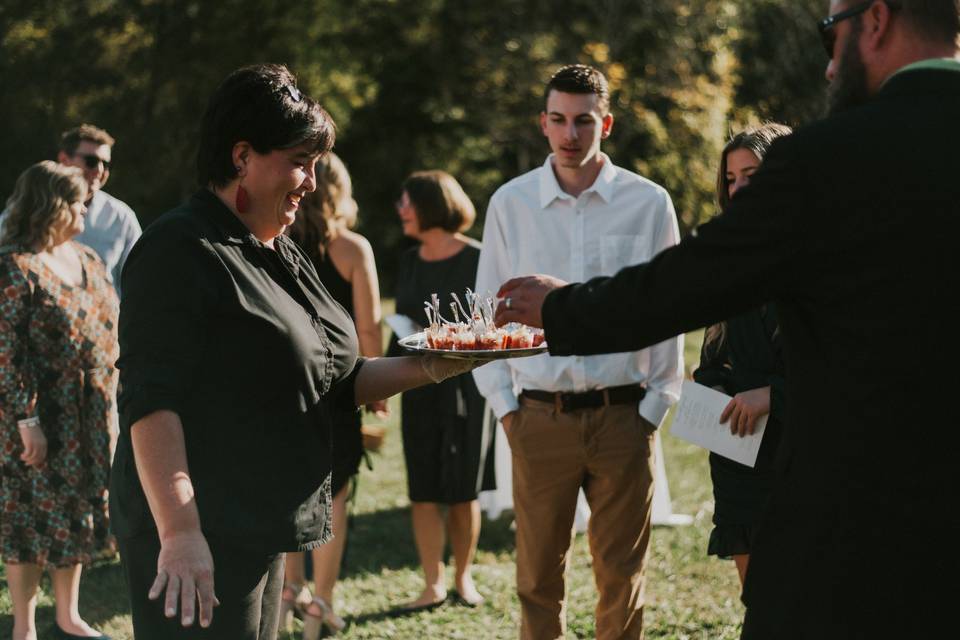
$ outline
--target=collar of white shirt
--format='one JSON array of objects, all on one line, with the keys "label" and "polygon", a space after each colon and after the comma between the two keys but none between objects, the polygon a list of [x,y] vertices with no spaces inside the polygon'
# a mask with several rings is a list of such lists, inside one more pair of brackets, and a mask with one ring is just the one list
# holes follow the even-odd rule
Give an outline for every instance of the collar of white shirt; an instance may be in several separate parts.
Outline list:
[{"label": "collar of white shirt", "polygon": [[[553,167],[554,154],[550,154],[545,161],[539,179],[539,186],[540,204],[542,208],[547,208],[555,199],[574,199],[571,195],[563,191],[557,180]],[[595,193],[603,199],[608,205],[612,197],[614,184],[617,174],[617,170],[608,156],[601,152],[600,156],[603,163],[600,172],[592,185],[583,192],[584,194]]]}]

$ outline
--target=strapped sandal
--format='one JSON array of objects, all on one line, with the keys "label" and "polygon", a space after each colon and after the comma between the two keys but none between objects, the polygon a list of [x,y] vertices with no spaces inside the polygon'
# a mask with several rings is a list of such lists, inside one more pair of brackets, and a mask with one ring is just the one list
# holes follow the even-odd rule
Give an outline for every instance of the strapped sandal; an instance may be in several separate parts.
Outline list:
[{"label": "strapped sandal", "polygon": [[319,596],[315,596],[312,600],[311,604],[315,604],[321,611],[321,615],[317,616],[309,612],[309,605],[303,609],[304,617],[303,640],[318,640],[321,636],[321,632],[325,628],[329,635],[336,635],[345,628],[346,622],[334,612],[331,606],[326,600]]},{"label": "strapped sandal", "polygon": [[281,629],[288,631],[292,630],[294,617],[303,619],[305,609],[312,601],[312,595],[308,587],[302,583],[284,583],[281,597],[280,612],[280,623]]}]

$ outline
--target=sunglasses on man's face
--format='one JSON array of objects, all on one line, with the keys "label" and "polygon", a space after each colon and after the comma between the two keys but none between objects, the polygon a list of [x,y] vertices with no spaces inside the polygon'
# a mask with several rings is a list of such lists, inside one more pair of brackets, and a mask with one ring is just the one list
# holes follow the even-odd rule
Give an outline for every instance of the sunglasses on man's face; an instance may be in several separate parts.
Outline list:
[{"label": "sunglasses on man's face", "polygon": [[110,171],[111,162],[93,154],[85,154],[81,155],[75,154],[73,158],[79,158],[83,160],[84,166],[88,169],[96,169],[102,162],[104,171]]},{"label": "sunglasses on man's face", "polygon": [[[818,28],[825,51],[829,59],[833,60],[836,40],[837,39],[835,27],[838,23],[866,12],[877,0],[869,0],[855,6],[827,17],[818,22]],[[894,11],[900,8],[899,3],[894,0],[883,0],[890,10]]]}]

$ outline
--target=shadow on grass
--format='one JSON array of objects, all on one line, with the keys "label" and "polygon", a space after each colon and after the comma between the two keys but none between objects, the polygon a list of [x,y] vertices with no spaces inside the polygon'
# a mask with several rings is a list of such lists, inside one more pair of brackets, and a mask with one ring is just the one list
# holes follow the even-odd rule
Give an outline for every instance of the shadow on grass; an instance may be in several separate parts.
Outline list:
[{"label": "shadow on grass", "polygon": [[[414,569],[419,568],[419,560],[414,542],[409,508],[394,508],[367,513],[356,514],[352,516],[340,579],[378,573],[383,570]],[[477,551],[497,554],[512,554],[514,547],[514,533],[509,529],[513,518],[509,513],[496,520],[483,519]],[[450,562],[448,545],[446,561]]]},{"label": "shadow on grass", "polygon": [[[128,615],[130,610],[125,582],[119,560],[101,562],[84,569],[81,576],[80,611],[84,619],[95,628],[99,628],[118,615]],[[55,625],[55,608],[49,574],[44,573],[40,586],[43,596],[37,607],[36,614],[38,638],[51,638]],[[13,615],[2,615],[0,619],[0,637],[9,637],[13,628]],[[5,580],[0,591],[3,599],[10,599]]]}]

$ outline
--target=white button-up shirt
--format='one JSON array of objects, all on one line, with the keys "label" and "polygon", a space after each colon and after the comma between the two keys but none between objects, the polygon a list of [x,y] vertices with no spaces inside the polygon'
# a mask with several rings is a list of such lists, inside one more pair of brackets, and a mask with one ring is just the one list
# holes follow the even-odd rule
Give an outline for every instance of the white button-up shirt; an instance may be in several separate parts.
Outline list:
[{"label": "white button-up shirt", "polygon": [[[552,154],[542,166],[505,184],[492,196],[487,213],[477,279],[477,293],[497,292],[501,284],[512,277],[541,273],[578,283],[597,276],[610,276],[625,266],[650,260],[656,253],[680,241],[673,203],[663,187],[615,165],[602,153],[603,166],[594,184],[575,198],[562,190],[552,169]],[[683,336],[678,336],[641,351],[595,356],[554,357],[547,355],[496,361],[473,371],[477,386],[499,418],[518,408],[518,394],[521,389],[573,392],[637,383],[647,386],[647,394],[638,407],[640,415],[659,427],[669,407],[678,400],[683,376]]]}]

